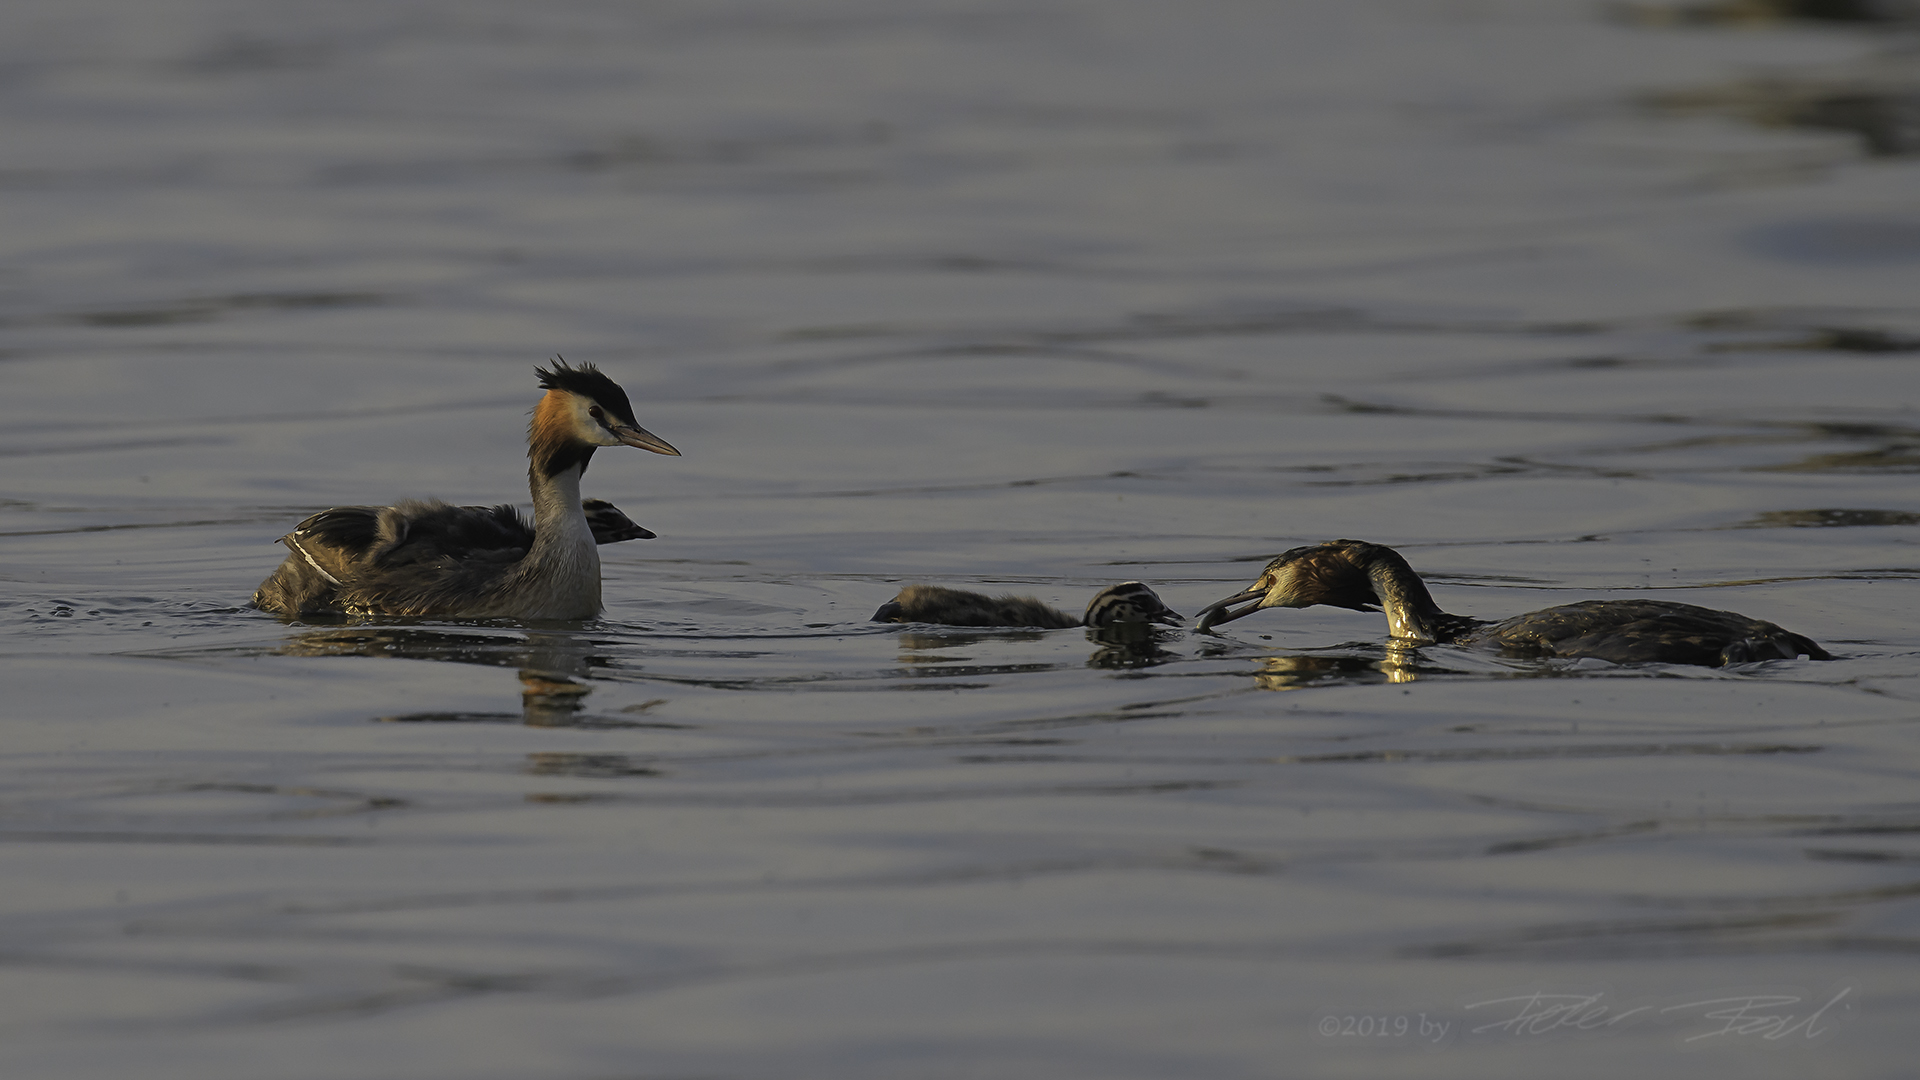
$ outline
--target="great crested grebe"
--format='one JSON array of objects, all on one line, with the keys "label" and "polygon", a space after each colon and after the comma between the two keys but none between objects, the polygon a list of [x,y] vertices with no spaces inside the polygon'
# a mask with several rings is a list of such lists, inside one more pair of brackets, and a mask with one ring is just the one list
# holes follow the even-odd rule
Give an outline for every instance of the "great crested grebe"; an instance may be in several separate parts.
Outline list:
[{"label": "great crested grebe", "polygon": [[1091,600],[1083,617],[1076,619],[1033,598],[1009,595],[992,597],[983,594],[929,585],[909,585],[875,612],[872,622],[925,623],[974,627],[1026,627],[1052,629],[1084,626],[1098,628],[1130,623],[1180,624],[1184,617],[1168,609],[1153,590],[1141,582],[1127,582],[1104,589]]},{"label": "great crested grebe", "polygon": [[596,448],[623,445],[678,457],[675,447],[637,426],[625,391],[589,363],[575,368],[558,359],[550,368],[535,368],[546,394],[534,409],[528,436],[534,519],[530,529],[511,507],[458,507],[435,501],[405,501],[388,507],[338,507],[310,516],[281,540],[292,552],[254,594],[253,604],[262,610],[287,615],[311,613],[529,619],[585,619],[601,611],[600,563],[595,544],[651,535],[604,501],[580,499],[580,480]]},{"label": "great crested grebe", "polygon": [[1274,558],[1250,588],[1211,604],[1202,611],[1196,628],[1202,632],[1268,607],[1305,607],[1321,604],[1363,611],[1385,611],[1392,637],[1414,643],[1444,643],[1495,648],[1510,656],[1594,658],[1620,663],[1661,662],[1712,666],[1805,656],[1815,660],[1833,659],[1818,643],[1776,625],[1730,612],[1659,600],[1588,601],[1553,607],[1494,623],[1446,613],[1434,602],[1424,583],[1400,554],[1384,546],[1350,539],[1294,548]]}]

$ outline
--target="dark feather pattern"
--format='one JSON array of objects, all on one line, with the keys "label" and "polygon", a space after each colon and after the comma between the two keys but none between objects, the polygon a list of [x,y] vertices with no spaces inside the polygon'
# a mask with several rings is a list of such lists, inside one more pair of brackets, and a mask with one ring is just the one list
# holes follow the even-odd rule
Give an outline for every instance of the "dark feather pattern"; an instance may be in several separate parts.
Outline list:
[{"label": "dark feather pattern", "polygon": [[1549,608],[1471,629],[1453,639],[1455,644],[1493,646],[1509,656],[1590,657],[1618,663],[1666,662],[1715,667],[1727,664],[1807,656],[1818,661],[1832,657],[1814,641],[1769,622],[1719,610],[1668,601],[1639,599],[1622,601],[1588,601]]},{"label": "dark feather pattern", "polygon": [[560,443],[550,445],[545,451],[532,458],[534,467],[547,477],[552,477],[576,465],[583,476],[597,448],[591,444],[581,443]]}]

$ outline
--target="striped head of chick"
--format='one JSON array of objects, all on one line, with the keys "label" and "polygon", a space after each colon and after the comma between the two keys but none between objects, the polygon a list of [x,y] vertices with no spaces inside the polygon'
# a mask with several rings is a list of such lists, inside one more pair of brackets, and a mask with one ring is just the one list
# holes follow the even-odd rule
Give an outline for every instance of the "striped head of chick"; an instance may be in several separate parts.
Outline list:
[{"label": "striped head of chick", "polygon": [[1085,626],[1096,628],[1125,624],[1157,624],[1176,626],[1184,622],[1184,616],[1172,611],[1150,587],[1138,581],[1129,581],[1104,589],[1092,598],[1082,619]]}]

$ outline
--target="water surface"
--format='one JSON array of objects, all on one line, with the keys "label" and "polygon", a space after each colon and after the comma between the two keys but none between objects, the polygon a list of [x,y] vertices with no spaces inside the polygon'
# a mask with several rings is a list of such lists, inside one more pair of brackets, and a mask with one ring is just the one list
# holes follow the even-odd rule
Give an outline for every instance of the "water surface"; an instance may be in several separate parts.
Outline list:
[{"label": "water surface", "polygon": [[[1920,216],[1915,209],[1916,25],[1899,3],[1842,22],[1797,17],[1793,5],[852,3],[299,5],[105,1],[12,7],[0,39],[0,653],[7,743],[0,757],[0,1060],[8,1076],[317,1077],[1587,1075],[1904,1076],[1913,1010],[1920,649],[1910,615],[1920,536]],[[682,459],[602,452],[585,483],[661,536],[604,549],[607,614],[591,624],[285,622],[244,607],[293,521],[324,506],[426,495],[479,504],[521,499],[532,366],[556,355],[604,366]],[[1340,535],[1399,546],[1450,611],[1492,617],[1580,599],[1651,596],[1733,609],[1814,636],[1840,658],[1713,669],[1510,660],[1464,649],[1388,650],[1380,617],[1318,608],[1136,639],[873,625],[870,612],[908,581],[1025,592],[1075,611],[1102,585],[1138,577],[1187,614],[1244,586],[1276,551]]]}]

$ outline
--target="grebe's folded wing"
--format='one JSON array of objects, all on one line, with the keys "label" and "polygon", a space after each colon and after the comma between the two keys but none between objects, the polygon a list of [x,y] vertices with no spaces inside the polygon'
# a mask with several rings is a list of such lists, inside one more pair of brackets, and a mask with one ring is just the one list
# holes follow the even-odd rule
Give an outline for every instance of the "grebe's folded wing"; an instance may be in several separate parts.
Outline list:
[{"label": "grebe's folded wing", "polygon": [[262,610],[284,614],[334,610],[337,595],[343,584],[357,576],[357,570],[377,542],[379,507],[352,506],[331,508],[304,519],[292,531],[278,539],[291,553],[256,591],[251,601]]},{"label": "grebe's folded wing", "polygon": [[524,557],[534,542],[535,531],[510,504],[491,507],[453,506],[437,500],[408,500],[377,510],[375,542],[366,555],[373,565],[384,568],[427,563],[468,562],[495,563],[515,562]]},{"label": "grebe's folded wing", "polygon": [[279,540],[300,557],[307,567],[335,585],[352,576],[355,565],[365,558],[378,541],[378,518],[382,508],[367,506],[347,506],[330,508],[310,516]]}]

